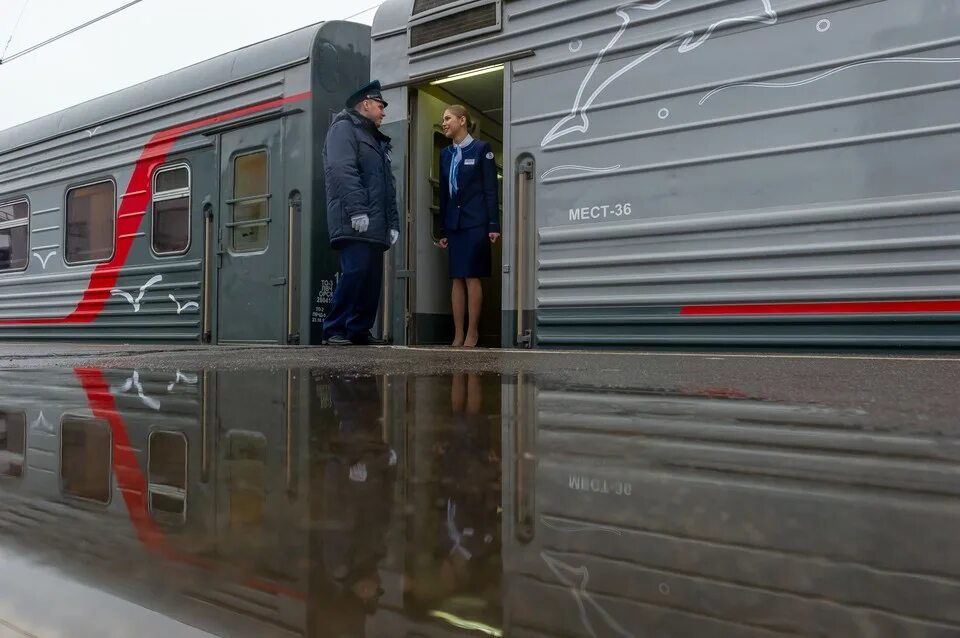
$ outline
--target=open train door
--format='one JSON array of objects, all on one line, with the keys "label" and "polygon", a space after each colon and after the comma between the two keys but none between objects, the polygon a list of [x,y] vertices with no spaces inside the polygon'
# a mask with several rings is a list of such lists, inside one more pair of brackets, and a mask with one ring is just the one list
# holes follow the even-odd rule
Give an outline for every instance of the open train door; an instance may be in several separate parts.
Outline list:
[{"label": "open train door", "polygon": [[[394,323],[395,335],[401,334],[409,345],[449,345],[453,340],[454,326],[451,304],[451,280],[448,273],[448,253],[439,245],[441,231],[439,162],[441,151],[452,143],[443,133],[441,122],[445,107],[458,103],[468,109],[476,125],[474,137],[489,143],[495,155],[498,173],[500,218],[503,224],[504,70],[502,65],[484,67],[437,78],[409,88],[409,129],[406,201],[406,251],[397,269],[395,303],[405,311],[399,314],[403,324]],[[491,277],[482,279],[483,302],[479,323],[479,347],[498,347],[502,345],[501,327],[503,256],[499,240],[491,249]]]}]

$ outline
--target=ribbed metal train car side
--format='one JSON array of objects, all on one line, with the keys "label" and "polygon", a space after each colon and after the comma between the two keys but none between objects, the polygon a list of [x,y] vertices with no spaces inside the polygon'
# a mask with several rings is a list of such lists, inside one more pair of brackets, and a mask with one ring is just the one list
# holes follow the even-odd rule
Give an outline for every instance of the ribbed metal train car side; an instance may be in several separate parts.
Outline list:
[{"label": "ribbed metal train car side", "polygon": [[[954,160],[959,125],[954,105],[958,89],[960,6],[940,0],[667,0],[647,2],[511,0],[496,3],[503,16],[494,32],[410,51],[412,1],[394,0],[386,4],[374,24],[373,73],[396,85],[395,98],[418,79],[505,61],[505,118],[510,151],[505,174],[505,214],[504,307],[514,310],[519,280],[525,325],[540,346],[591,346],[648,344],[870,346],[943,346],[960,344],[960,198]],[[455,13],[483,2],[436,2]],[[526,238],[519,254],[515,242],[521,230]]]},{"label": "ribbed metal train car side", "polygon": [[[311,342],[311,318],[322,279],[333,280],[328,252],[322,187],[315,195],[317,172],[314,162],[334,108],[368,76],[368,27],[359,24],[332,22],[313,25],[212,59],[0,133],[0,203],[24,200],[29,203],[29,260],[24,271],[0,272],[0,338],[69,340],[75,339],[197,342],[206,335],[214,341]],[[95,263],[67,263],[66,199],[71,188],[105,182],[115,193],[114,248],[110,257]],[[261,146],[268,150],[268,249],[249,248],[239,257],[231,250],[230,233],[244,223],[228,218],[233,207],[244,203],[233,191],[233,158]],[[190,204],[189,239],[185,250],[165,254],[155,251],[153,232],[156,170],[178,166],[188,169]],[[264,251],[273,254],[254,267],[262,282],[236,267],[228,283],[223,263],[250,265]],[[244,325],[227,333],[219,329],[243,314]]]},{"label": "ribbed metal train car side", "polygon": [[955,636],[960,620],[954,601],[960,587],[960,549],[951,530],[957,525],[960,499],[960,465],[955,434],[936,430],[878,428],[865,414],[808,405],[737,399],[541,388],[529,383],[519,389],[523,396],[517,425],[522,431],[508,453],[518,470],[505,475],[506,508],[516,508],[504,533],[504,561],[507,583],[505,632],[512,636],[631,636],[640,628],[655,636],[893,635],[902,636]]}]

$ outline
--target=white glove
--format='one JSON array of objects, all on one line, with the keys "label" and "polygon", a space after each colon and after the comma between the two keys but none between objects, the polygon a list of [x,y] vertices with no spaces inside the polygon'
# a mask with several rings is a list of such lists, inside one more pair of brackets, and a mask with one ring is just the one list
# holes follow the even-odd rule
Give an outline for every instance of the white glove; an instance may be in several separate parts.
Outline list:
[{"label": "white glove", "polygon": [[397,230],[391,229],[390,232],[390,244],[393,245],[398,241],[399,235],[399,231]]},{"label": "white glove", "polygon": [[366,482],[368,475],[366,466],[364,462],[359,462],[349,468],[349,479],[354,482]]},{"label": "white glove", "polygon": [[351,225],[354,230],[360,233],[365,233],[369,226],[369,216],[365,214],[362,214],[351,217]]}]

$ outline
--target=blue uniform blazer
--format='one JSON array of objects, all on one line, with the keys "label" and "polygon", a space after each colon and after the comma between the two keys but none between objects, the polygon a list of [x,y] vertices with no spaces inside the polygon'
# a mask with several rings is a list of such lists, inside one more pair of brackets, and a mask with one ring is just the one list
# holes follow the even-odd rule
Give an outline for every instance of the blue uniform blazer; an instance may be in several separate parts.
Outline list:
[{"label": "blue uniform blazer", "polygon": [[471,144],[462,150],[462,158],[457,174],[458,190],[454,197],[450,197],[449,172],[450,166],[455,154],[455,148],[452,144],[440,153],[440,195],[441,237],[446,237],[447,232],[472,228],[484,225],[488,232],[500,233],[498,206],[498,186],[497,171],[494,156],[489,143],[475,139]]}]

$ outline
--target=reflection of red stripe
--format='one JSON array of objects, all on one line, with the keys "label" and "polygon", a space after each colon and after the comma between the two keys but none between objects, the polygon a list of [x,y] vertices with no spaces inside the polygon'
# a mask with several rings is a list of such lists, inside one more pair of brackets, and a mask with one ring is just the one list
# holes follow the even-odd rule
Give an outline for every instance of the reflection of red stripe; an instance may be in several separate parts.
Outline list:
[{"label": "reflection of red stripe", "polygon": [[[101,370],[90,368],[78,368],[73,371],[81,383],[94,416],[107,422],[111,429],[113,445],[112,454],[113,471],[126,506],[127,513],[142,544],[165,559],[190,564],[209,571],[218,571],[220,567],[218,563],[182,553],[167,545],[163,534],[156,522],[150,517],[147,501],[147,482],[133,449],[125,423],[117,408],[115,400]],[[296,600],[305,600],[305,594],[281,584],[251,576],[242,575],[239,580],[242,585],[268,593],[287,597]]]},{"label": "reflection of red stripe", "polygon": [[88,402],[94,416],[107,422],[111,428],[113,445],[112,456],[113,468],[117,483],[125,502],[128,515],[136,530],[141,542],[154,549],[162,549],[163,543],[162,534],[157,525],[149,516],[146,499],[147,487],[145,478],[131,444],[125,424],[117,409],[115,400],[101,371],[97,369],[75,369],[75,374],[80,381],[87,396]]},{"label": "reflection of red stripe", "polygon": [[309,98],[311,93],[305,92],[287,97],[257,104],[218,115],[184,124],[156,133],[146,144],[136,164],[125,194],[121,199],[116,218],[116,249],[111,260],[97,265],[94,269],[87,287],[74,310],[65,317],[48,317],[0,319],[0,325],[20,325],[85,324],[93,322],[102,311],[125,263],[152,197],[152,176],[155,169],[164,162],[178,138],[191,131]]},{"label": "reflection of red stripe", "polygon": [[960,313],[960,300],[919,300],[917,301],[885,301],[789,303],[741,304],[721,305],[695,305],[683,307],[680,314],[690,316],[748,315],[836,315],[859,314],[923,314]]}]

